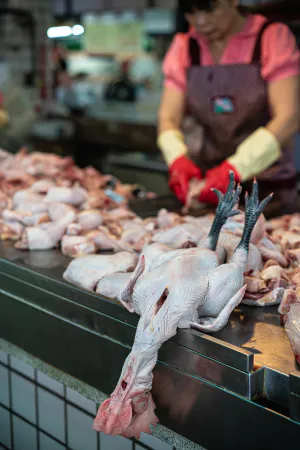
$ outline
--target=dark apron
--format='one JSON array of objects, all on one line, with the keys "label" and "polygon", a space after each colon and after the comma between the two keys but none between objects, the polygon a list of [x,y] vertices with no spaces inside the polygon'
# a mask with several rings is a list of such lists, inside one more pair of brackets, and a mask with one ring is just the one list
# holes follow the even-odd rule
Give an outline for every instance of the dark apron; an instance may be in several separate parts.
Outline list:
[{"label": "dark apron", "polygon": [[[190,38],[189,44],[190,66],[188,70],[187,101],[188,110],[195,116],[204,129],[204,138],[203,147],[194,161],[204,172],[211,168],[216,166],[235,153],[237,147],[258,128],[266,125],[271,119],[268,102],[267,86],[261,75],[261,45],[263,33],[272,22],[266,22],[261,29],[255,46],[251,63],[243,64],[201,66],[201,48],[196,39]],[[260,186],[261,196],[274,192],[274,201],[278,203],[281,214],[295,212],[297,203],[296,176],[292,147],[287,147],[282,152],[283,156],[278,162],[257,177]],[[249,187],[249,183],[245,183],[245,188]],[[219,104],[223,108],[220,113]]]}]

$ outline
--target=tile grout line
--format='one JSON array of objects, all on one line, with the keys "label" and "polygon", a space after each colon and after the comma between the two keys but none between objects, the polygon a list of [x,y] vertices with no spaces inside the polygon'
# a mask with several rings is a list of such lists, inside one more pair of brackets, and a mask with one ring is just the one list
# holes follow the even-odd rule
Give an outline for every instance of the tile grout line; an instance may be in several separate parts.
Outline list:
[{"label": "tile grout line", "polygon": [[[41,432],[62,445],[63,443],[47,432],[40,428],[40,423],[38,399],[38,390],[39,388],[61,400],[64,401],[64,411],[65,433],[65,448],[70,449],[68,442],[69,438],[68,433],[68,405],[73,407],[90,417],[94,417],[94,415],[78,405],[67,399],[67,387],[65,384],[61,383],[63,387],[63,395],[51,390],[51,388],[45,386],[38,381],[38,370],[34,368],[34,377],[33,379],[27,375],[12,367],[11,366],[11,355],[7,354],[7,365],[0,361],[0,366],[7,367],[9,374],[9,408],[7,408],[3,405],[5,409],[8,409],[10,416],[10,424],[11,426],[10,433],[12,449],[14,448],[14,441],[13,418],[14,416],[18,417],[32,426],[36,427],[37,431],[37,450],[40,450],[40,438]],[[35,385],[36,425],[34,424],[18,413],[14,412],[12,405],[12,376],[14,373],[20,376],[24,379]],[[136,450],[138,443],[144,450],[153,450],[149,446],[141,442],[137,442],[136,440],[132,440],[132,450]],[[101,450],[101,433],[97,433],[97,450]],[[172,450],[176,450],[175,446],[172,446]]]},{"label": "tile grout line", "polygon": [[[97,449],[100,450],[101,450],[101,433],[99,432],[97,432]],[[99,407],[100,409],[100,405],[96,402],[95,401],[96,409],[96,415],[98,412]]]},{"label": "tile grout line", "polygon": [[100,434],[101,433],[97,432],[97,449],[100,450],[101,450],[101,445]]},{"label": "tile grout line", "polygon": [[44,429],[36,426],[36,425],[15,411],[11,410],[6,406],[0,403],[0,406],[4,409],[5,409],[13,415],[22,421],[34,428],[35,428],[41,433],[45,435],[53,440],[63,446],[65,446],[65,442],[61,441],[51,434]]},{"label": "tile grout line", "polygon": [[67,400],[67,390],[66,385],[63,384],[64,400],[64,413],[65,431],[65,444],[68,449],[68,416],[67,405],[68,407]]},{"label": "tile grout line", "polygon": [[38,392],[37,375],[37,371],[38,370],[34,369],[34,373],[35,389],[35,398],[36,416],[37,434],[37,450],[40,450],[40,435],[39,428],[40,430],[39,412]]},{"label": "tile grout line", "polygon": [[[69,405],[79,410],[92,418],[94,418],[94,414],[93,414],[69,399],[67,399],[65,393],[64,395],[60,394],[48,387],[42,384],[38,381],[35,382],[33,379],[13,368],[12,367],[11,372],[21,377],[32,384],[36,383],[39,388],[67,403]],[[62,382],[61,385],[65,386]]]},{"label": "tile grout line", "polygon": [[12,400],[12,372],[10,367],[11,361],[11,357],[8,353],[7,357],[9,358],[7,360],[8,364],[9,392],[9,399],[10,419],[10,432],[11,444],[11,448],[14,449],[14,443],[13,424],[13,420],[12,407],[13,409]]}]

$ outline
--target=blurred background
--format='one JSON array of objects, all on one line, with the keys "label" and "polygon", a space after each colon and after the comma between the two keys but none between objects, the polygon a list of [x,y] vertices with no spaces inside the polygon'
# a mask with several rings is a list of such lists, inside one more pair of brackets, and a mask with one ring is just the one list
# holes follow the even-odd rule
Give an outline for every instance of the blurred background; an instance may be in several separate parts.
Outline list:
[{"label": "blurred background", "polygon": [[[187,30],[187,25],[177,12],[177,0],[0,0],[0,89],[5,107],[11,119],[9,128],[0,130],[0,146],[15,151],[22,145],[66,155],[72,155],[79,166],[91,164],[104,171],[109,171],[126,182],[141,182],[144,186],[161,194],[167,192],[167,171],[156,146],[156,120],[162,85],[162,61],[174,33]],[[292,28],[300,46],[300,6],[298,0],[271,1],[263,0],[242,0],[241,4],[267,15],[270,19],[285,22]],[[300,141],[298,137],[294,146],[299,147],[297,166],[300,172]]]}]

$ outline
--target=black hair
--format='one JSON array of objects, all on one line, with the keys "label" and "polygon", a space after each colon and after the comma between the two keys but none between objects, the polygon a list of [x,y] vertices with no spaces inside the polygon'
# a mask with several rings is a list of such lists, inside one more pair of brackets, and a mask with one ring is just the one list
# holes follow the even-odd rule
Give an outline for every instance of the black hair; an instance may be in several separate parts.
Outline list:
[{"label": "black hair", "polygon": [[[218,0],[179,0],[178,4],[179,6],[179,12],[184,13],[182,14],[192,13],[198,10],[199,11],[203,11],[210,12],[214,10],[218,2]],[[255,13],[255,8],[253,8],[245,6],[238,6],[238,11],[239,9],[240,14],[245,15],[252,12]]]},{"label": "black hair", "polygon": [[215,0],[179,0],[179,8],[180,12],[185,14],[188,13],[192,13],[196,10],[203,11],[207,11],[207,12],[211,11],[215,8],[217,1]]}]

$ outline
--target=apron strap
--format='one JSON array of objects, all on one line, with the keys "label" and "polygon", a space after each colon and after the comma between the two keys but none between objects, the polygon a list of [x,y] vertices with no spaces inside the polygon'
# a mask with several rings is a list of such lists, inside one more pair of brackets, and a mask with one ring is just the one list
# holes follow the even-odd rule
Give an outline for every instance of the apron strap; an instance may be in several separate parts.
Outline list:
[{"label": "apron strap", "polygon": [[196,39],[192,38],[190,38],[189,41],[189,51],[190,63],[190,67],[197,66],[201,66],[201,52],[200,47]]},{"label": "apron strap", "polygon": [[268,21],[264,23],[259,32],[256,43],[253,53],[252,59],[252,63],[260,63],[261,61],[261,53],[262,43],[262,39],[264,32],[268,27],[274,23],[275,22],[269,21]]}]

